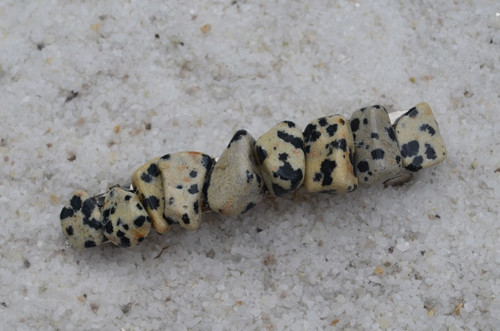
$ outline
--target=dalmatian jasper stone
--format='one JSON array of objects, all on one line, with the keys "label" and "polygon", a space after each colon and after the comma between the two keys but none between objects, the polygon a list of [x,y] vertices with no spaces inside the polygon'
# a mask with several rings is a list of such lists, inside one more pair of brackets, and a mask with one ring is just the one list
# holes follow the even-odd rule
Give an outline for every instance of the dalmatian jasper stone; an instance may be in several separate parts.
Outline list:
[{"label": "dalmatian jasper stone", "polygon": [[149,161],[137,169],[132,176],[132,185],[137,188],[137,193],[139,196],[151,219],[152,225],[153,227],[158,233],[163,234],[169,231],[171,227],[167,222],[167,218],[164,213],[165,207],[165,201],[162,178],[157,163],[160,158],[159,157]]},{"label": "dalmatian jasper stone", "polygon": [[104,235],[115,245],[123,247],[136,247],[148,235],[151,227],[151,221],[147,212],[141,203],[138,196],[132,192],[126,191],[116,186],[107,193],[102,210],[103,219],[102,220],[102,226],[104,231]]},{"label": "dalmatian jasper stone", "polygon": [[402,157],[402,164],[407,170],[415,172],[423,168],[429,167],[441,162],[446,159],[447,151],[439,131],[438,125],[434,117],[430,106],[426,103],[420,103],[396,120],[395,127],[396,138],[398,142]]},{"label": "dalmatian jasper stone", "polygon": [[265,184],[269,192],[273,195],[279,197],[295,190],[302,184],[304,176],[305,166],[305,158],[303,150],[304,143],[301,129],[296,127],[295,123],[288,121],[284,121],[275,126],[257,140],[255,147],[257,157]]},{"label": "dalmatian jasper stone", "polygon": [[338,114],[314,120],[308,124],[304,132],[306,167],[304,183],[307,191],[312,192],[322,192],[343,193],[352,191],[357,188],[358,182],[354,166],[354,144],[351,130],[348,121]]},{"label": "dalmatian jasper stone", "polygon": [[168,222],[179,224],[184,228],[190,230],[194,230],[198,228],[201,222],[202,214],[201,209],[204,199],[203,188],[207,179],[207,175],[213,166],[214,160],[208,155],[197,152],[179,152],[162,156],[158,161],[158,166],[162,175],[163,181],[163,190],[165,193],[165,215]]},{"label": "dalmatian jasper stone", "polygon": [[63,232],[69,243],[72,247],[80,250],[101,245],[105,240],[101,225],[101,213],[94,199],[89,197],[86,192],[79,190],[74,193],[68,205],[64,206],[60,214],[60,219]]},{"label": "dalmatian jasper stone", "polygon": [[207,191],[207,200],[210,208],[217,213],[227,215],[234,215],[243,214],[260,202],[263,196],[264,190],[264,185],[261,177],[260,170],[255,159],[254,153],[255,141],[253,137],[245,130],[240,130],[235,134],[227,147],[223,152],[215,165],[211,174]]},{"label": "dalmatian jasper stone", "polygon": [[386,109],[379,105],[358,109],[351,115],[350,125],[355,143],[356,154],[355,161],[359,184],[363,186],[369,186],[381,181],[393,178],[398,175],[401,170],[401,155],[394,131],[391,124],[389,116]]}]

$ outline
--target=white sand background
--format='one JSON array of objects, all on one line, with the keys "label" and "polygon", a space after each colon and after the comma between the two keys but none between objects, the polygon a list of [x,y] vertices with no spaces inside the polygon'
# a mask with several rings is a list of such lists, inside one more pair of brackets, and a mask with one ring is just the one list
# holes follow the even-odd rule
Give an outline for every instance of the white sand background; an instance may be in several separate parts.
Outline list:
[{"label": "white sand background", "polygon": [[[0,330],[487,330],[500,329],[500,146],[500,1],[475,1],[230,1],[32,1],[0,0]],[[241,217],[223,217],[208,213],[199,231],[191,232],[178,228],[163,236],[150,237],[139,247],[127,250],[107,245],[79,253],[67,247],[59,225],[59,211],[74,189],[84,189],[94,196],[114,184],[127,184],[133,171],[150,158],[172,152],[196,149],[217,158],[237,129],[247,129],[256,139],[280,120],[292,120],[302,127],[317,117],[337,113],[349,116],[356,108],[381,103],[395,110],[408,109],[422,100],[432,105],[449,153],[448,159],[437,167],[419,172],[414,181],[398,188],[375,187],[340,196],[311,194],[266,201]]]}]

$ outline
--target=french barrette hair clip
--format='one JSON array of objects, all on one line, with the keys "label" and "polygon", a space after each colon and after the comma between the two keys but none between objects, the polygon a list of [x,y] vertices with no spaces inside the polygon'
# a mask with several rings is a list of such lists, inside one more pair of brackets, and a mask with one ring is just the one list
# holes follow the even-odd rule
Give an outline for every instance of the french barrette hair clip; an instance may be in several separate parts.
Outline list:
[{"label": "french barrette hair clip", "polygon": [[446,159],[447,152],[430,106],[426,103],[421,103],[407,111],[389,114],[383,106],[377,105],[356,110],[349,119],[336,115],[321,117],[310,122],[303,131],[291,121],[280,122],[256,140],[244,129],[236,132],[226,148],[217,160],[203,153],[190,151],[167,154],[153,159],[140,166],[132,175],[132,185],[128,188],[114,186],[103,194],[92,196],[81,190],[75,192],[60,214],[61,227],[68,244],[77,250],[97,246],[109,242],[122,247],[134,247],[144,240],[152,231],[165,235],[176,224],[188,230],[196,230],[200,225],[203,213],[210,211],[224,215],[240,215],[255,207],[265,196],[283,197],[303,186],[307,192],[348,193],[358,188],[376,184],[397,185],[411,178],[412,173],[432,166]]}]

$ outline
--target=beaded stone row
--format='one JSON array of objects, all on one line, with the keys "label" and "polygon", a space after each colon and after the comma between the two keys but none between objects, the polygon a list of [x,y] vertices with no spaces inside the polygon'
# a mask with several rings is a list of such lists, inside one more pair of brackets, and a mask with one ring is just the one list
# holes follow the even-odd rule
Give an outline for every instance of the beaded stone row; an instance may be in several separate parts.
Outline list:
[{"label": "beaded stone row", "polygon": [[226,148],[217,160],[201,152],[177,152],[152,159],[137,169],[132,176],[133,190],[127,190],[115,185],[104,195],[93,197],[80,190],[75,192],[69,202],[60,213],[61,226],[69,244],[76,249],[98,246],[108,241],[120,247],[132,247],[138,245],[150,233],[151,227],[158,233],[164,234],[175,224],[191,231],[199,227],[205,208],[224,215],[238,215],[246,212],[258,204],[266,194],[277,197],[289,194],[303,185],[308,192],[344,193],[353,191],[359,186],[369,186],[396,178],[406,171],[413,172],[432,166],[444,160],[447,152],[431,109],[427,103],[421,103],[405,113],[392,124],[387,111],[383,106],[377,105],[356,110],[348,120],[339,115],[326,116],[311,121],[303,131],[290,121],[282,121],[256,140],[245,130],[237,131]]}]

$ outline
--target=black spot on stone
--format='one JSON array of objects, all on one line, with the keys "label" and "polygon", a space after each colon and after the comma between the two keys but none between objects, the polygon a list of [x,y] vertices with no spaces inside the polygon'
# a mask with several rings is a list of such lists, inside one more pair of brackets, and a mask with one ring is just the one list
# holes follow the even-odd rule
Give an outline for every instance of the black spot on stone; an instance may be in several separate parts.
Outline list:
[{"label": "black spot on stone", "polygon": [[256,229],[257,234],[258,233],[259,233],[263,231],[264,230],[258,227]]},{"label": "black spot on stone", "polygon": [[192,184],[188,190],[189,193],[191,194],[195,194],[199,192],[198,185],[199,184],[193,184],[193,186]]},{"label": "black spot on stone", "polygon": [[317,172],[313,178],[314,183],[315,182],[317,182],[321,181],[322,177],[323,177],[322,174]]},{"label": "black spot on stone", "polygon": [[320,170],[323,175],[322,186],[327,186],[332,184],[333,180],[331,176],[332,172],[333,172],[337,165],[335,161],[330,160],[326,159],[328,160],[324,160],[321,164]]},{"label": "black spot on stone", "polygon": [[157,197],[152,195],[153,196],[149,196],[146,200],[147,205],[151,208],[149,209],[155,210],[159,207],[160,201]]},{"label": "black spot on stone", "polygon": [[211,157],[205,154],[202,154],[201,163],[201,165],[208,171],[206,172],[210,171],[215,162]]},{"label": "black spot on stone", "polygon": [[82,201],[80,197],[75,195],[76,196],[73,196],[70,202],[70,204],[74,211],[76,211],[80,210],[82,205]]},{"label": "black spot on stone", "polygon": [[347,151],[347,143],[346,139],[342,139],[344,138],[337,140],[334,141],[336,149],[340,149],[345,152]]},{"label": "black spot on stone", "polygon": [[360,109],[360,112],[365,112],[367,108],[368,107],[364,107]]},{"label": "black spot on stone", "polygon": [[129,230],[129,225],[127,224],[122,224],[123,229],[127,231]]},{"label": "black spot on stone", "polygon": [[280,153],[278,157],[279,160],[282,161],[287,161],[287,160],[289,157],[288,153]]},{"label": "black spot on stone", "polygon": [[246,170],[246,173],[247,183],[250,183],[253,179],[254,175],[248,170]]},{"label": "black spot on stone", "polygon": [[393,128],[391,127],[386,127],[386,130],[388,135],[391,140],[392,141],[396,141],[396,136]]},{"label": "black spot on stone", "polygon": [[192,178],[196,178],[198,173],[197,172],[196,170],[192,170],[189,174],[190,177]]},{"label": "black spot on stone", "polygon": [[377,133],[373,132],[371,134],[371,138],[374,139],[378,139],[379,137],[379,135]]},{"label": "black spot on stone", "polygon": [[422,156],[418,156],[414,158],[411,164],[406,167],[409,171],[411,171],[415,172],[421,169],[422,168],[421,165],[423,162],[423,158]]},{"label": "black spot on stone", "polygon": [[142,227],[148,220],[149,219],[145,216],[141,215],[142,216],[138,216],[134,221],[134,225],[138,227]]},{"label": "black spot on stone", "polygon": [[403,144],[401,147],[401,153],[403,157],[409,157],[418,155],[419,148],[419,144],[418,141],[414,140],[406,144]]},{"label": "black spot on stone", "polygon": [[148,168],[147,170],[148,174],[152,176],[152,177],[156,177],[160,175],[160,172],[158,167],[156,163],[152,163]]},{"label": "black spot on stone", "polygon": [[[276,172],[274,173],[274,177],[278,177],[283,180],[291,182],[291,186],[290,190],[295,190],[298,186],[302,180],[303,176],[303,173],[301,169],[299,169],[295,170],[289,162],[284,162],[284,164],[278,168]],[[280,195],[275,194],[279,197]]]},{"label": "black spot on stone", "polygon": [[110,215],[114,214],[116,211],[115,207],[112,207],[110,210]]},{"label": "black spot on stone", "polygon": [[318,119],[318,124],[323,127],[327,125],[328,123],[326,117],[322,117]]},{"label": "black spot on stone", "polygon": [[66,232],[68,236],[72,236],[74,234],[74,230],[72,226],[68,226],[66,229]]},{"label": "black spot on stone", "polygon": [[379,105],[373,105],[375,106],[371,106],[376,109],[380,109],[382,107]]},{"label": "black spot on stone", "polygon": [[199,213],[199,204],[198,200],[194,202],[193,205],[194,212],[197,214]]},{"label": "black spot on stone", "polygon": [[170,197],[168,203],[170,204],[168,205],[173,205],[174,201],[175,201],[174,197]]},{"label": "black spot on stone", "polygon": [[142,205],[143,204],[138,203],[137,202],[136,207],[138,210],[143,210],[144,209]]},{"label": "black spot on stone", "polygon": [[123,247],[130,247],[131,245],[130,239],[126,237],[122,237],[124,238],[121,238],[120,242],[120,246]]},{"label": "black spot on stone", "polygon": [[360,173],[363,173],[369,171],[369,163],[365,161],[361,161],[357,163],[357,168]]},{"label": "black spot on stone", "polygon": [[161,159],[164,160],[169,160],[171,156],[170,154],[166,154],[162,156]]},{"label": "black spot on stone", "polygon": [[351,119],[350,124],[352,132],[358,131],[359,127],[360,122],[358,118],[356,118],[352,120]]},{"label": "black spot on stone", "polygon": [[426,143],[425,146],[426,149],[425,152],[427,159],[430,159],[435,160],[437,157],[436,153],[434,149],[430,144]]},{"label": "black spot on stone", "polygon": [[183,187],[183,186],[179,184],[179,185],[176,186],[177,189],[182,189]]},{"label": "black spot on stone", "polygon": [[62,220],[71,217],[75,214],[74,213],[73,209],[69,208],[63,207],[62,211],[61,209],[60,218]]},{"label": "black spot on stone", "polygon": [[82,207],[82,211],[83,215],[87,218],[90,218],[93,211],[95,207],[95,203],[91,199],[87,199],[83,202]]},{"label": "black spot on stone", "polygon": [[95,247],[97,246],[95,242],[91,240],[87,240],[86,242],[85,240],[84,247],[87,248]]},{"label": "black spot on stone", "polygon": [[186,213],[182,215],[182,220],[184,223],[185,224],[190,224],[190,220],[188,214]]},{"label": "black spot on stone", "polygon": [[95,218],[90,219],[86,217],[83,220],[83,224],[84,224],[96,230],[97,230],[101,229],[102,225],[100,221],[95,219]]},{"label": "black spot on stone", "polygon": [[164,216],[165,221],[170,225],[174,224],[178,224],[178,222],[177,222],[170,217],[166,217]]},{"label": "black spot on stone", "polygon": [[259,145],[257,145],[256,148],[256,153],[259,164],[263,164],[264,160],[266,159],[268,155],[266,150],[264,149]]},{"label": "black spot on stone", "polygon": [[130,197],[132,196],[129,195],[125,196],[124,200],[127,201],[128,201],[132,198]]},{"label": "black spot on stone", "polygon": [[368,123],[368,119],[366,118],[363,119],[363,124],[367,125]]},{"label": "black spot on stone", "polygon": [[249,133],[245,130],[240,130],[235,133],[235,134],[232,138],[229,144],[228,143],[228,147],[229,149],[232,143],[237,141],[241,139],[242,137],[247,135]]},{"label": "black spot on stone", "polygon": [[272,189],[274,193],[275,196],[280,197],[288,193],[288,190],[287,190],[281,186],[275,183],[272,184]]},{"label": "black spot on stone", "polygon": [[424,125],[421,125],[419,129],[423,132],[427,131],[431,136],[434,136],[436,132],[434,128],[431,126],[427,124],[422,124]]},{"label": "black spot on stone", "polygon": [[411,108],[405,115],[402,116],[409,116],[411,118],[415,118],[419,113],[416,107]]},{"label": "black spot on stone", "polygon": [[160,37],[161,36],[157,33],[154,35],[156,39],[159,39]]},{"label": "black spot on stone", "polygon": [[333,125],[329,125],[326,129],[326,130],[330,137],[332,137],[336,132],[338,128],[338,124],[331,124]]},{"label": "black spot on stone", "polygon": [[313,124],[309,124],[304,131],[304,141],[307,142],[313,142],[317,140],[321,135],[321,133],[317,130],[317,126]]},{"label": "black spot on stone", "polygon": [[308,145],[304,147],[304,153],[309,154],[310,153],[310,149],[311,147],[312,146]]},{"label": "black spot on stone", "polygon": [[397,164],[400,164],[401,160],[401,158],[398,154],[395,158]]},{"label": "black spot on stone", "polygon": [[109,234],[112,234],[113,232],[113,226],[111,221],[107,220],[104,224],[104,231]]},{"label": "black spot on stone", "polygon": [[288,121],[283,121],[283,123],[288,124],[286,125],[290,128],[294,128],[296,126],[294,122]]},{"label": "black spot on stone", "polygon": [[301,149],[303,149],[304,143],[302,137],[300,137],[294,136],[289,134],[284,131],[278,131],[277,134],[278,137],[284,141],[291,144],[296,148]]},{"label": "black spot on stone", "polygon": [[372,159],[375,160],[381,160],[383,159],[385,154],[384,150],[379,148],[380,149],[374,149],[371,153]]},{"label": "black spot on stone", "polygon": [[146,183],[150,183],[152,181],[152,177],[148,174],[145,171],[141,176],[141,180]]},{"label": "black spot on stone", "polygon": [[141,237],[139,238],[138,239],[139,244],[141,242],[145,239],[145,237]]},{"label": "black spot on stone", "polygon": [[245,209],[242,213],[243,214],[247,212],[252,208],[256,206],[256,204],[252,202],[248,204]]},{"label": "black spot on stone", "polygon": [[103,220],[109,219],[108,218],[110,214],[110,210],[109,209],[105,209],[102,214],[103,218]]}]

